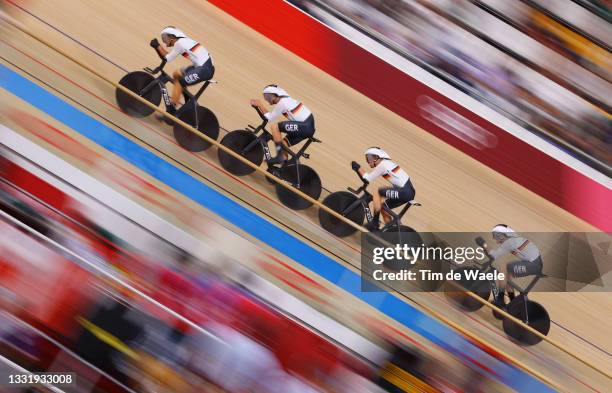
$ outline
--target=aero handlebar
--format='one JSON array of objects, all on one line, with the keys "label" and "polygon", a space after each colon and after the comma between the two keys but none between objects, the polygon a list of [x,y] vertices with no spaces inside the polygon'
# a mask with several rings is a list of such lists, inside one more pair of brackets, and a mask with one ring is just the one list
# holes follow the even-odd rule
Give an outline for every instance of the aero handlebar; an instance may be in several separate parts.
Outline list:
[{"label": "aero handlebar", "polygon": [[346,188],[351,192],[357,194],[361,193],[363,191],[364,193],[370,183],[366,180],[360,175],[358,170],[354,170],[354,171],[362,182],[364,183],[357,189],[356,190],[350,187]]},{"label": "aero handlebar", "polygon": [[254,108],[262,120],[263,122],[256,128],[259,129],[264,129],[267,124],[269,120],[266,118],[264,114],[258,106],[252,105],[250,106],[253,108]]},{"label": "aero handlebar", "polygon": [[157,67],[153,69],[149,68],[150,67],[145,67],[144,70],[152,74],[156,74],[162,71],[165,66],[167,62],[166,58],[160,54],[157,50],[155,50],[156,54],[160,57],[161,61],[161,64]]}]

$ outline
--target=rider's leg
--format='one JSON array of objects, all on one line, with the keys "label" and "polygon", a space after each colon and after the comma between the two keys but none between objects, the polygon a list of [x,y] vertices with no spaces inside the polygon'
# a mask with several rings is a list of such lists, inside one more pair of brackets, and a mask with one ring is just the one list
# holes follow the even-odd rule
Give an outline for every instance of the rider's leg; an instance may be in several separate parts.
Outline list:
[{"label": "rider's leg", "polygon": [[278,123],[273,123],[270,128],[273,140],[276,146],[280,146],[280,145],[282,141],[282,135],[280,131]]},{"label": "rider's leg", "polygon": [[380,225],[380,213],[382,209],[382,198],[379,194],[379,192],[375,192],[377,193],[373,193],[373,199],[372,203],[373,207],[373,218],[372,222],[368,223],[367,228],[370,230],[378,230]]},{"label": "rider's leg", "polygon": [[494,304],[501,308],[505,307],[506,303],[505,302],[505,296],[508,273],[507,269],[503,269],[504,276],[505,280],[496,280],[498,291],[494,299]]},{"label": "rider's leg", "polygon": [[173,73],[174,80],[172,93],[171,97],[172,109],[168,108],[168,112],[172,113],[173,110],[175,112],[181,96],[183,92],[183,87],[181,83],[181,79],[183,78],[183,71],[178,70]]},{"label": "rider's leg", "polygon": [[[507,263],[504,270],[505,272],[506,281],[511,279],[537,275],[541,273],[543,268],[541,257],[535,260],[530,262],[528,261],[520,260]],[[511,301],[514,297],[516,291],[510,285],[506,285],[506,290]]]},{"label": "rider's leg", "polygon": [[[282,145],[286,147],[285,148],[289,149],[291,145],[291,144],[288,138],[286,137],[285,136],[282,140]],[[283,161],[287,159],[288,158],[288,154],[284,149],[283,151],[282,148],[280,153]]]},{"label": "rider's leg", "polygon": [[278,123],[273,123],[270,128],[274,143],[277,145],[279,145],[280,144],[282,140],[282,136],[279,129]]},{"label": "rider's leg", "polygon": [[[506,290],[511,290],[511,286],[507,285],[508,280],[514,277],[514,274],[510,266],[512,264],[508,263],[498,262],[498,270],[504,274],[503,279],[497,279],[496,283],[498,290],[497,296],[495,297],[494,302],[498,307],[505,307],[505,298],[504,298]],[[514,297],[509,294],[509,297]]]},{"label": "rider's leg", "polygon": [[[314,126],[314,120],[312,116],[306,121],[285,121],[279,122],[271,127],[272,136],[276,146],[278,154],[273,160],[275,162],[280,162],[285,161],[288,157],[287,151],[283,150],[281,146],[281,140],[285,147],[288,148],[297,144],[303,140],[313,136],[315,131]],[[286,136],[283,140],[281,133],[285,133]]]},{"label": "rider's leg", "polygon": [[381,209],[381,210],[383,225],[386,225],[391,221],[392,217],[383,209]]},{"label": "rider's leg", "polygon": [[273,123],[270,129],[272,136],[276,149],[276,155],[272,161],[277,162],[281,162],[286,160],[287,154],[283,151],[282,147],[283,143],[288,148],[288,143],[283,138],[279,128],[279,123]]},{"label": "rider's leg", "polygon": [[[183,88],[181,84],[183,77],[182,71],[175,71],[172,75],[174,79],[173,86],[170,99],[170,104],[166,106],[166,111],[171,115],[176,116],[177,111],[176,106],[179,101]],[[173,121],[169,118],[164,115],[165,114],[161,114],[156,116],[157,119],[166,123],[167,124],[172,125]]]},{"label": "rider's leg", "polygon": [[506,289],[509,271],[508,270],[508,266],[502,262],[498,263],[504,266],[499,266],[499,270],[503,273],[503,279],[497,279],[496,282],[497,286],[500,290],[500,292],[502,292]]},{"label": "rider's leg", "polygon": [[373,194],[373,209],[375,214],[379,214],[381,212],[382,208],[382,204],[384,200],[382,196],[381,196],[378,192]]},{"label": "rider's leg", "polygon": [[390,188],[385,188],[378,192],[380,196],[381,194],[383,219],[385,225],[391,223],[394,218],[394,214],[393,210],[402,206],[409,202],[414,196],[414,192],[408,192],[404,188],[392,187]]}]

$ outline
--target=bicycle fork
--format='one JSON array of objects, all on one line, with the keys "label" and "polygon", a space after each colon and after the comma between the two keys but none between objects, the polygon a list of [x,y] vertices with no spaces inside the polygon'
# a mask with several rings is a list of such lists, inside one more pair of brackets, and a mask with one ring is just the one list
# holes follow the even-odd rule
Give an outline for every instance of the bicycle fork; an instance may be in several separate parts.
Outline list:
[{"label": "bicycle fork", "polygon": [[271,155],[269,147],[268,148],[267,144],[263,144],[263,149],[266,162],[272,159],[272,155]]},{"label": "bicycle fork", "polygon": [[166,106],[166,109],[171,106],[172,106],[171,99],[168,93],[168,90],[164,84],[160,84],[162,95],[164,102]]},{"label": "bicycle fork", "polygon": [[366,214],[366,218],[368,223],[373,221],[374,218],[372,213],[369,207],[370,206],[364,205],[364,210]]},{"label": "bicycle fork", "polygon": [[491,289],[495,299],[498,295],[500,293],[500,289],[499,288],[494,280],[491,280],[490,283]]}]

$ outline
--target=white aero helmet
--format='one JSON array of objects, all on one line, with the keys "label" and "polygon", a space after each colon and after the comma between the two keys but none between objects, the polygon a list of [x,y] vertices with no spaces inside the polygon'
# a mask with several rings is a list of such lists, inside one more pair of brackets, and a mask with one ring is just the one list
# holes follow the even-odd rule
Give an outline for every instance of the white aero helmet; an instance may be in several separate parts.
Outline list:
[{"label": "white aero helmet", "polygon": [[492,235],[494,239],[498,239],[502,234],[505,237],[514,237],[519,235],[513,230],[513,229],[508,226],[504,224],[496,224],[491,231]]},{"label": "white aero helmet", "polygon": [[368,155],[369,156],[376,156],[382,159],[390,159],[390,157],[385,151],[378,147],[369,147],[365,152],[366,160]]},{"label": "white aero helmet", "polygon": [[166,40],[170,35],[174,36],[178,38],[185,38],[186,36],[182,31],[173,26],[168,26],[161,31],[161,35],[162,41],[166,42]]},{"label": "white aero helmet", "polygon": [[289,96],[287,92],[285,90],[274,84],[271,84],[266,86],[263,90],[263,94],[272,94],[281,97],[287,97]]}]

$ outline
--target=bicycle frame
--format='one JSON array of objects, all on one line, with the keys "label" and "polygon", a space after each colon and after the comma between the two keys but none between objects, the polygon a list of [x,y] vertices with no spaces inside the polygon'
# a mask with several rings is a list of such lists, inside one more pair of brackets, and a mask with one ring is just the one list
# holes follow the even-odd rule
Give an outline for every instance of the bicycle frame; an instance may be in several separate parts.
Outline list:
[{"label": "bicycle frame", "polygon": [[[480,270],[485,273],[493,272],[497,272],[497,270],[493,265],[493,260],[490,256],[488,261],[482,264],[475,262],[474,263],[479,269]],[[500,290],[495,280],[488,280],[491,288],[491,291],[496,298]]]},{"label": "bicycle frame", "polygon": [[[165,62],[163,59],[159,69],[160,75],[156,77],[138,93],[141,97],[149,92],[156,84],[160,87],[163,100],[166,110],[172,105],[171,98],[166,85],[169,82],[174,82],[173,78],[168,75],[163,69]],[[199,130],[198,105],[198,99],[211,82],[210,80],[206,81],[195,95],[191,94],[185,87],[183,90],[183,96],[185,100],[185,104],[179,108],[175,114],[177,118],[190,107],[194,111],[195,117],[195,128]],[[153,75],[157,71],[145,68],[146,71]]]},{"label": "bicycle frame", "polygon": [[[507,280],[507,284],[512,288],[520,293],[525,314],[525,318],[524,322],[529,324],[528,294],[531,289],[535,284],[538,280],[537,276],[526,289],[522,289],[517,285],[509,278]],[[483,272],[487,273],[490,272],[496,272],[497,270],[492,264],[493,260],[491,259],[482,265],[476,263],[480,268],[484,268]],[[490,287],[494,297],[497,297],[500,291],[495,280],[489,280]]]},{"label": "bicycle frame", "polygon": [[[368,223],[372,222],[374,218],[372,211],[369,206],[369,204],[373,199],[372,195],[367,190],[369,183],[363,180],[357,171],[356,172],[363,182],[362,186],[355,190],[350,187],[349,186],[348,191],[358,196],[358,199],[341,212],[344,217],[355,209],[359,204],[363,208]],[[401,219],[409,207],[409,203],[399,214],[395,213],[385,205],[381,207],[392,217],[391,221],[383,226],[382,231],[394,227],[401,227]],[[358,195],[363,192],[362,196]]]},{"label": "bicycle frame", "polygon": [[[373,215],[369,206],[369,199],[371,199],[371,195],[364,190],[364,195],[360,196],[351,204],[340,213],[341,215],[346,216],[356,208],[359,206],[364,210],[366,217],[368,223],[373,220]],[[358,193],[353,191],[356,191],[349,188],[349,190],[355,194]],[[370,196],[370,198],[367,197]]]},{"label": "bicycle frame", "polygon": [[382,210],[383,210],[387,212],[392,218],[382,229],[383,231],[386,229],[396,226],[398,227],[401,226],[401,218],[405,212],[407,210],[408,206],[404,208],[400,214],[395,213],[389,208],[384,204],[383,203]]},{"label": "bicycle frame", "polygon": [[[243,148],[242,154],[249,151],[254,148],[257,144],[261,145],[264,152],[264,156],[266,161],[268,161],[272,158],[268,144],[268,142],[272,139],[272,135],[265,129],[265,124],[262,124],[257,127],[254,127],[248,124],[248,127],[256,136],[256,139]],[[261,135],[257,135],[261,131],[262,133]]]},{"label": "bicycle frame", "polygon": [[[246,146],[242,149],[241,154],[243,155],[252,149],[258,144],[262,147],[266,163],[272,159],[272,155],[269,148],[268,143],[272,138],[271,133],[265,129],[266,121],[263,122],[263,123],[256,127],[249,125],[246,127],[255,134],[256,138]],[[299,188],[301,181],[301,176],[299,166],[296,169],[297,181],[296,185],[289,181],[282,179],[286,183],[295,186]],[[288,161],[283,164],[287,165]]]},{"label": "bicycle frame", "polygon": [[[499,293],[500,290],[495,280],[489,280],[489,285],[490,283],[491,290],[495,298],[496,297],[497,297]],[[490,271],[495,272],[498,270],[496,268],[492,267],[488,270]]]},{"label": "bicycle frame", "polygon": [[173,79],[163,71],[161,71],[161,75],[155,78],[146,86],[140,91],[138,95],[142,97],[150,91],[155,85],[159,85],[161,89],[163,99],[166,107],[171,104],[170,97],[167,89],[165,84]]},{"label": "bicycle frame", "polygon": [[362,205],[366,214],[366,218],[368,223],[372,222],[374,218],[370,208],[369,209],[369,204],[365,203],[366,202],[362,200]]}]

